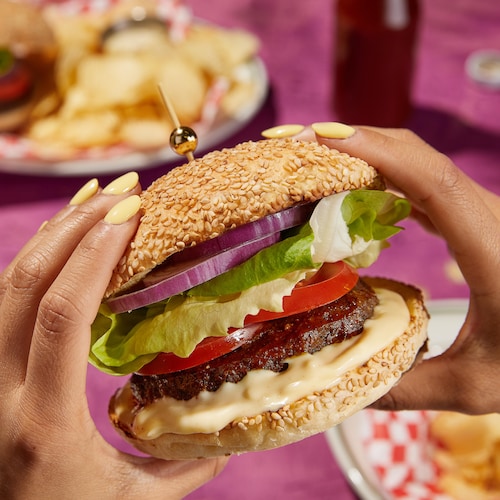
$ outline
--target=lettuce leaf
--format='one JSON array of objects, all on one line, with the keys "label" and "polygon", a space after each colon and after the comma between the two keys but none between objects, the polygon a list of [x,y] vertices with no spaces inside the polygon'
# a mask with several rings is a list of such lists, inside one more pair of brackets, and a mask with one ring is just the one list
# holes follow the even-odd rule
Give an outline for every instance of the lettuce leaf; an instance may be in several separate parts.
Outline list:
[{"label": "lettuce leaf", "polygon": [[348,228],[350,236],[353,241],[357,235],[368,242],[373,240],[378,241],[382,241],[387,239],[402,229],[395,225],[409,215],[411,207],[408,201],[393,194],[385,191],[367,190],[358,190],[352,191],[345,198],[341,207],[342,216]]},{"label": "lettuce leaf", "polygon": [[358,246],[361,240],[367,243],[365,249],[361,252],[355,252],[345,259],[350,265],[357,268],[361,267],[366,268],[373,264],[378,258],[381,251],[389,246],[387,239],[403,229],[395,224],[409,216],[411,209],[411,204],[406,200],[386,191],[366,190],[351,191],[344,201],[341,208],[343,218],[347,226],[354,247]]},{"label": "lettuce leaf", "polygon": [[202,296],[209,297],[220,296],[237,293],[263,283],[277,279],[291,272],[303,269],[312,269],[320,267],[320,263],[313,263],[310,250],[314,237],[311,227],[307,223],[302,226],[297,234],[284,239],[273,245],[262,250],[245,262],[227,272],[187,291],[188,296]]},{"label": "lettuce leaf", "polygon": [[188,357],[200,341],[209,336],[225,336],[230,327],[242,327],[245,317],[249,314],[256,314],[262,309],[278,312],[282,311],[283,296],[290,295],[297,282],[305,277],[306,271],[295,271],[284,276],[250,288],[233,296],[195,298],[178,295],[164,302],[163,310],[155,315],[148,314],[148,308],[143,308],[129,313],[113,314],[106,305],[102,305],[92,329],[92,344],[89,361],[102,371],[117,375],[130,373],[139,369],[154,358],[158,352],[171,352],[181,357]]},{"label": "lettuce leaf", "polygon": [[382,249],[388,246],[386,239],[400,230],[396,223],[408,215],[410,210],[410,204],[405,200],[387,192],[366,190],[342,192],[323,199],[316,207],[311,217],[310,222],[315,236],[311,250],[314,262],[333,262],[341,260],[345,260],[355,267],[367,267],[375,261]]}]

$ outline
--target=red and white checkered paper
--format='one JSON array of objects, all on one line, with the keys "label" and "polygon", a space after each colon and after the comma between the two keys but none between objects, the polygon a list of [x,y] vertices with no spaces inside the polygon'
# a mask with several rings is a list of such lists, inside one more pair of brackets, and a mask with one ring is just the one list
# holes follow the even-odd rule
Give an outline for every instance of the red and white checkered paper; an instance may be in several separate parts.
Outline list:
[{"label": "red and white checkered paper", "polygon": [[[165,20],[169,27],[170,36],[178,40],[183,38],[193,21],[192,13],[183,0],[156,0],[157,16]],[[0,158],[11,160],[49,161],[68,160],[67,156],[55,157],[40,157],[36,146],[30,140],[16,134],[6,133],[0,135]],[[64,0],[55,2],[50,0],[34,0],[31,2],[39,6],[58,10],[67,15],[77,15],[92,12],[105,12],[115,5],[119,4],[122,0]],[[192,125],[199,134],[207,131],[214,124],[221,100],[227,88],[227,83],[223,77],[213,83],[207,95],[200,122]],[[107,147],[98,147],[85,149],[71,155],[71,160],[87,160],[119,158],[136,151],[125,144],[118,144]]]},{"label": "red and white checkered paper", "polygon": [[375,472],[382,490],[388,494],[391,498],[401,500],[451,500],[437,486],[439,471],[433,460],[433,451],[436,446],[430,434],[430,423],[432,419],[433,413],[424,411],[392,412],[386,412],[371,410],[365,410],[367,422],[360,431],[367,460]]}]

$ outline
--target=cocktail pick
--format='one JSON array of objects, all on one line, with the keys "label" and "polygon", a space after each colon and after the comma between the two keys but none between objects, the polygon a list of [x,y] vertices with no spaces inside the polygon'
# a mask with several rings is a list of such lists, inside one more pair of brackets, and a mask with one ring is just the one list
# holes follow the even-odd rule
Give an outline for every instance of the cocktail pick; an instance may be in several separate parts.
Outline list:
[{"label": "cocktail pick", "polygon": [[185,155],[189,161],[194,161],[194,151],[196,150],[198,143],[198,139],[194,130],[189,127],[181,125],[174,108],[167,94],[164,90],[161,84],[158,84],[159,91],[170,118],[175,127],[170,136],[169,142],[173,151],[180,155]]}]

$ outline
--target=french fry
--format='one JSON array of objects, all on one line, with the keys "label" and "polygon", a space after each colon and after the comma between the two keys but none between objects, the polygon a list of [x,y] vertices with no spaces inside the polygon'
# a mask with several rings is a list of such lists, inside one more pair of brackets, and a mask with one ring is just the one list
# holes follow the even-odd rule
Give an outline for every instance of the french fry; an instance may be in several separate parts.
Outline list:
[{"label": "french fry", "polygon": [[477,416],[472,416],[448,412],[440,412],[431,424],[431,435],[436,439],[438,446],[434,454],[434,459],[441,471],[439,486],[452,498],[456,500],[474,499],[483,500],[500,500],[500,414],[492,414]]}]

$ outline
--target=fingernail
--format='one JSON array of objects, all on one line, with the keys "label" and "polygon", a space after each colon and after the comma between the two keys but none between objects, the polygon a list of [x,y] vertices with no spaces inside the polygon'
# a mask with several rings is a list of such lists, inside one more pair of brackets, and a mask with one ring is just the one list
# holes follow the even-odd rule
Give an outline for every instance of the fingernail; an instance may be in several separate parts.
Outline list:
[{"label": "fingernail", "polygon": [[311,125],[314,132],[318,135],[325,138],[336,139],[345,139],[350,137],[354,134],[356,130],[352,127],[348,125],[342,123],[336,122],[319,122]]},{"label": "fingernail", "polygon": [[110,183],[101,191],[105,194],[110,194],[115,195],[124,194],[130,191],[135,188],[139,180],[139,175],[135,172],[129,172],[117,178]]},{"label": "fingernail", "polygon": [[105,222],[115,225],[118,225],[126,222],[130,219],[137,214],[141,206],[141,198],[137,195],[132,195],[123,200],[122,200],[109,210],[104,219]]},{"label": "fingernail", "polygon": [[286,125],[281,125],[269,128],[261,132],[261,135],[266,138],[279,138],[290,137],[298,134],[304,130],[305,126],[298,124],[284,124]]},{"label": "fingernail", "polygon": [[99,187],[98,180],[95,178],[89,180],[85,185],[81,187],[77,193],[72,197],[69,203],[71,205],[78,205],[83,203],[96,194]]},{"label": "fingernail", "polygon": [[39,226],[41,227],[39,227],[37,232],[41,232],[46,226],[48,224],[48,220],[46,220]]}]

